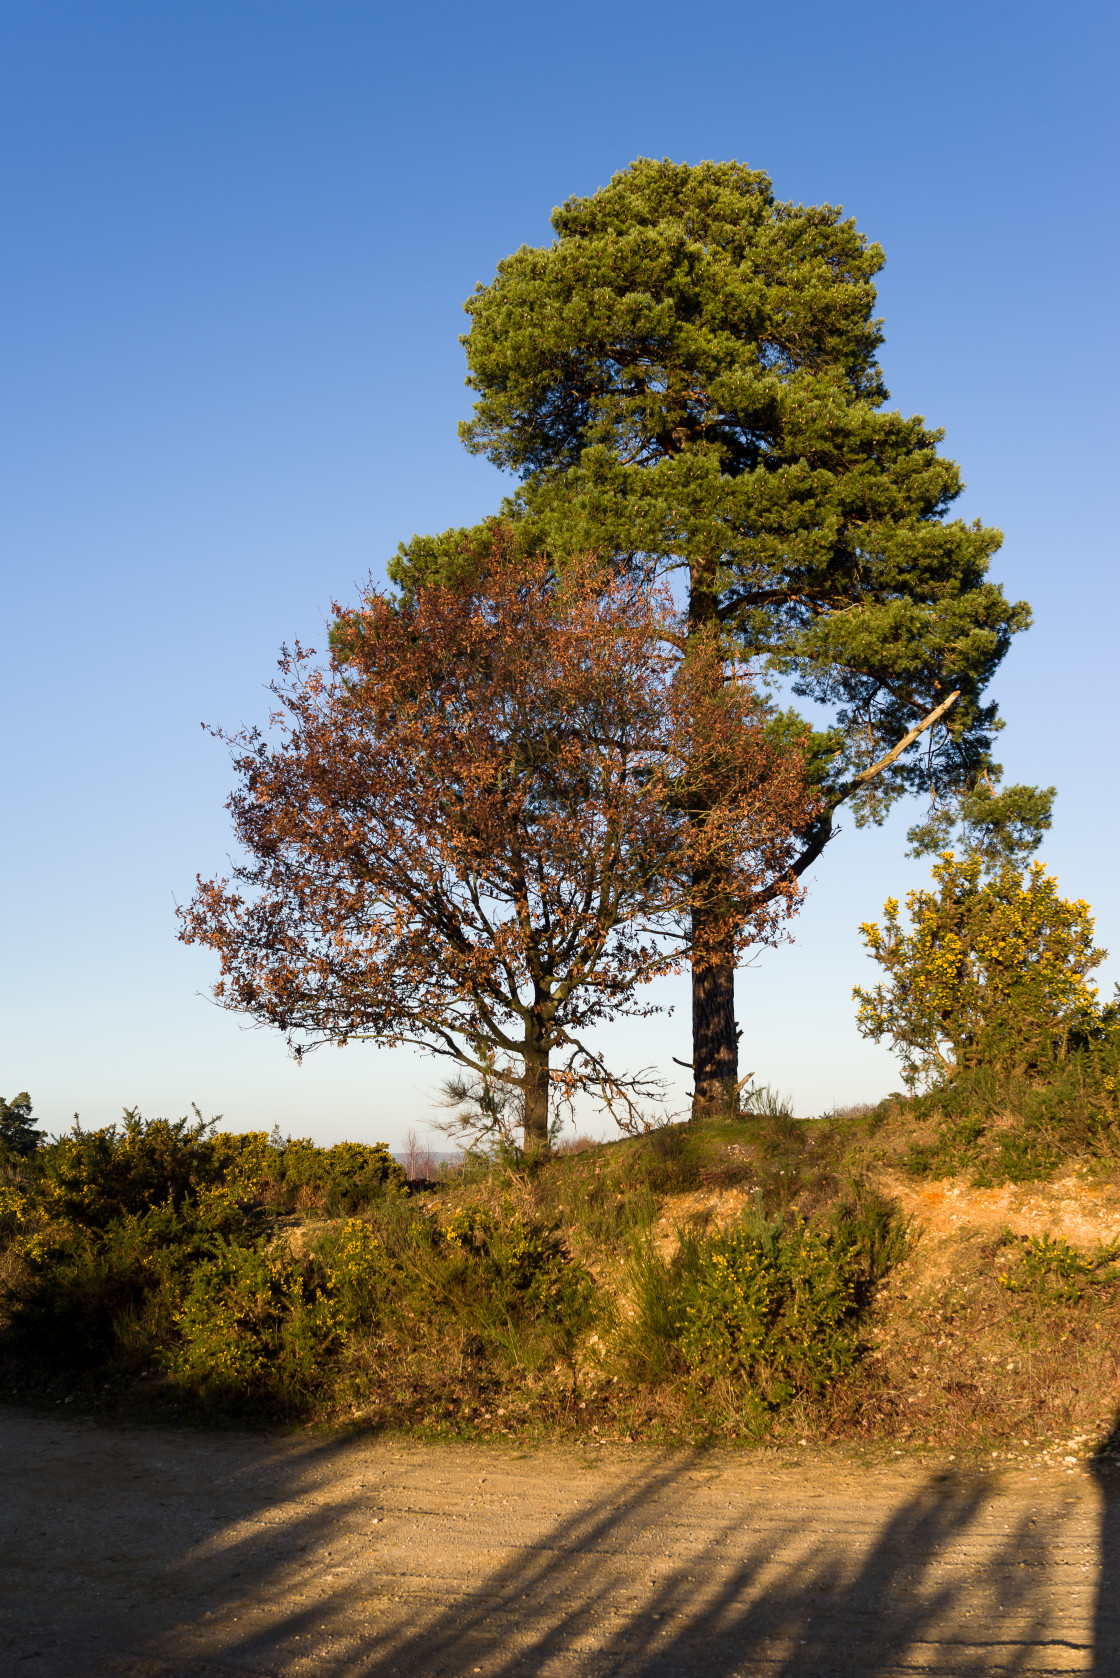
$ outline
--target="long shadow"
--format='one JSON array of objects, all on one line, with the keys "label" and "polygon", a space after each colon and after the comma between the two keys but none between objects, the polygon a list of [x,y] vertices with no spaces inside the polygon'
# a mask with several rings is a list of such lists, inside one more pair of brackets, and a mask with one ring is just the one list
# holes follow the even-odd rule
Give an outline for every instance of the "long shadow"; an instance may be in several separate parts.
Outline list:
[{"label": "long shadow", "polygon": [[[1084,1649],[1041,1584],[1053,1537],[1021,1504],[1003,1503],[996,1536],[989,1479],[931,1476],[907,1498],[852,1513],[820,1486],[783,1499],[748,1484],[741,1460],[724,1463],[729,1503],[717,1514],[710,1458],[685,1451],[653,1462],[595,1492],[589,1475],[578,1507],[518,1538],[502,1530],[500,1511],[477,1512],[425,1495],[425,1474],[487,1476],[516,1498],[546,1478],[518,1482],[509,1458],[339,1438],[281,1441],[61,1426],[53,1419],[0,1411],[0,1456],[13,1497],[0,1496],[0,1565],[14,1592],[0,1637],[0,1667],[36,1678],[129,1674],[190,1678],[207,1674],[329,1674],[334,1678],[430,1678],[478,1670],[489,1678],[556,1672],[660,1678],[695,1671],[712,1678],[762,1670],[776,1678],[881,1678],[932,1656],[941,1674],[1013,1673],[1068,1667]],[[1116,1574],[1120,1543],[1120,1499],[1102,1462],[1101,1582],[1094,1629],[1096,1674],[1120,1675]],[[424,1580],[426,1544],[453,1561],[462,1534],[462,1577]],[[410,1518],[421,1526],[419,1543],[406,1536]]]},{"label": "long shadow", "polygon": [[1091,1464],[1091,1469],[1099,1490],[1100,1508],[1099,1561],[1097,1592],[1093,1626],[1094,1678],[1116,1678],[1120,1671],[1120,1416],[1117,1416],[1108,1437],[1099,1448]]},{"label": "long shadow", "polygon": [[[244,1642],[229,1615],[301,1556],[322,1556],[319,1572],[328,1572],[340,1500],[314,1496],[318,1483],[328,1485],[345,1439],[270,1440],[257,1436],[100,1425],[61,1415],[0,1407],[0,1672],[35,1678],[93,1678],[100,1674],[224,1673]],[[195,1666],[192,1653],[202,1635],[219,1664]],[[217,1639],[204,1636],[208,1621],[222,1628]]]},{"label": "long shadow", "polygon": [[[955,1543],[971,1538],[979,1511],[992,1494],[989,1483],[951,1489],[932,1481],[896,1511],[856,1569],[827,1542],[812,1543],[776,1578],[773,1564],[785,1541],[800,1536],[793,1521],[773,1523],[754,1541],[732,1521],[700,1552],[666,1574],[640,1607],[606,1635],[601,1628],[618,1583],[610,1577],[586,1587],[571,1606],[553,1602],[540,1630],[507,1651],[494,1633],[494,1621],[525,1621],[523,1603],[548,1586],[549,1559],[521,1558],[490,1577],[479,1601],[448,1610],[415,1635],[340,1665],[340,1675],[438,1674],[462,1671],[466,1650],[492,1678],[543,1670],[574,1649],[580,1672],[674,1675],[695,1670],[719,1678],[759,1664],[782,1678],[817,1678],[830,1673],[859,1678],[895,1671],[922,1645],[934,1641],[953,1649],[954,1666],[938,1663],[939,1672],[1014,1672],[1033,1664],[1044,1645],[1065,1652],[1070,1644],[1048,1628],[1045,1607],[1032,1601],[1032,1582],[1017,1566],[1025,1549],[1037,1549],[1027,1516],[988,1559],[988,1569],[1000,1571],[998,1601],[964,1610],[964,1598],[975,1599],[973,1581],[939,1579],[940,1565]],[[589,1517],[563,1522],[549,1534],[548,1552],[578,1546],[593,1553],[681,1482],[684,1466],[679,1462],[646,1479],[626,1501],[624,1515],[598,1510]],[[961,1612],[982,1615],[972,1636],[962,1635]],[[738,1538],[743,1553],[730,1569],[724,1552]],[[596,1649],[586,1650],[587,1638],[598,1633]],[[1004,1636],[1000,1621],[1016,1627]]]}]

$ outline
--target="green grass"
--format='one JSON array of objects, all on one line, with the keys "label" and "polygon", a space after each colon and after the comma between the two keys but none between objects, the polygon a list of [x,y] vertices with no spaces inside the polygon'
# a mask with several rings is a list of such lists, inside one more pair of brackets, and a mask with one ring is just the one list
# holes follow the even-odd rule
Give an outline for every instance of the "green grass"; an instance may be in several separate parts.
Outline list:
[{"label": "green grass", "polygon": [[907,1146],[902,1157],[912,1175],[942,1178],[966,1172],[977,1186],[1047,1179],[1064,1162],[1077,1161],[1097,1169],[1113,1169],[1120,1161],[1120,1110],[1116,1102],[1120,1071],[1120,1045],[1112,1033],[1106,1040],[1077,1049],[1055,1064],[1045,1077],[1001,1074],[989,1068],[961,1070],[951,1083],[905,1102],[899,1097],[894,1107],[895,1130],[926,1132]]}]

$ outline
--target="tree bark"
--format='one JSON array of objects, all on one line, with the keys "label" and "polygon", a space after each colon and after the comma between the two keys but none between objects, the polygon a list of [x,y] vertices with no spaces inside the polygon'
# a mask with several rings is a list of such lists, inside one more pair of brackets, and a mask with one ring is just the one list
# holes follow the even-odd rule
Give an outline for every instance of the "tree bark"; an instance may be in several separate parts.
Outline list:
[{"label": "tree bark", "polygon": [[[693,1044],[694,1089],[692,1118],[731,1116],[738,1113],[738,1033],[734,1016],[734,964],[730,957],[726,961],[715,960],[703,965],[694,960],[692,971]],[[799,878],[816,859],[832,835],[832,814],[837,805],[892,764],[925,730],[935,725],[959,699],[961,690],[954,690],[881,758],[838,790],[834,802],[805,834],[805,848],[790,872]]]},{"label": "tree bark", "polygon": [[[718,941],[704,940],[696,918],[703,910],[694,910],[694,929],[701,932],[699,942],[704,953],[692,956],[692,1000],[694,1089],[691,1119],[731,1115],[737,1108],[738,1042],[734,1011],[734,960],[730,949],[722,954]],[[689,637],[718,631],[719,584],[715,565],[710,562],[690,567]],[[712,880],[708,875],[695,879],[700,903],[711,894]]]},{"label": "tree bark", "polygon": [[523,1144],[525,1155],[532,1155],[549,1151],[549,1059],[547,1050],[527,1044],[524,1050],[524,1078],[522,1087],[524,1097]]},{"label": "tree bark", "polygon": [[694,1121],[708,1118],[733,1116],[737,1109],[738,1045],[734,1009],[734,962],[729,958],[692,964],[693,1056],[694,1086],[692,1117]]}]

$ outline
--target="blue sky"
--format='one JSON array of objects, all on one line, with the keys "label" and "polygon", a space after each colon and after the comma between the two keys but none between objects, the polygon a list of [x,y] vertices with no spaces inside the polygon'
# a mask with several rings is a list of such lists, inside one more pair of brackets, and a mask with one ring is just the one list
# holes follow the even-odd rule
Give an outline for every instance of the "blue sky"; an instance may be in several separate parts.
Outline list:
[{"label": "blue sky", "polygon": [[[1059,784],[1056,828],[1044,852],[1066,891],[1095,905],[1100,940],[1120,950],[1120,896],[1115,877],[1116,400],[1116,17],[1105,4],[752,4],[389,5],[277,0],[8,1],[0,7],[0,546],[4,631],[0,1094],[27,1088],[47,1126],[109,1122],[126,1103],[153,1115],[222,1111],[235,1126],[395,1141],[427,1120],[439,1068],[406,1052],[323,1051],[297,1068],[274,1035],[249,1030],[205,1000],[213,958],[175,942],[174,903],[226,860],[228,759],[198,724],[260,720],[278,643],[320,638],[325,614],[412,533],[479,518],[503,492],[497,473],[461,451],[463,298],[518,244],[547,242],[553,204],[596,188],[637,155],[742,159],[769,171],[780,197],[841,203],[888,252],[880,291],[891,402],[940,424],[970,486],[963,510],[1005,530],[994,573],[1037,614],[994,688],[1008,723],[1000,748],[1010,778]],[[793,946],[766,955],[739,980],[745,1063],[809,1113],[898,1087],[892,1059],[856,1036],[850,985],[870,977],[856,925],[927,874],[903,855],[907,811],[876,833],[844,833],[817,866]],[[619,1037],[631,1062],[689,1058],[684,985],[665,989],[675,1015]]]}]

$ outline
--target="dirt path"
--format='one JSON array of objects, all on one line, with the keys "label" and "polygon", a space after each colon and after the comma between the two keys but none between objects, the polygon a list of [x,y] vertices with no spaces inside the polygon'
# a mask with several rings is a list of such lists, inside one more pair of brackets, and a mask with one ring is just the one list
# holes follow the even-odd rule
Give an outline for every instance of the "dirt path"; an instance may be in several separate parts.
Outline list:
[{"label": "dirt path", "polygon": [[232,1674],[329,1675],[333,1678],[606,1674],[876,1678],[907,1674],[1120,1674],[1120,1487],[1112,1494],[1107,1470],[948,1474],[914,1464],[876,1468],[838,1460],[632,1450],[491,1449],[304,1437],[286,1440],[125,1429],[0,1409],[0,1671],[15,1678],[232,1678]]}]

